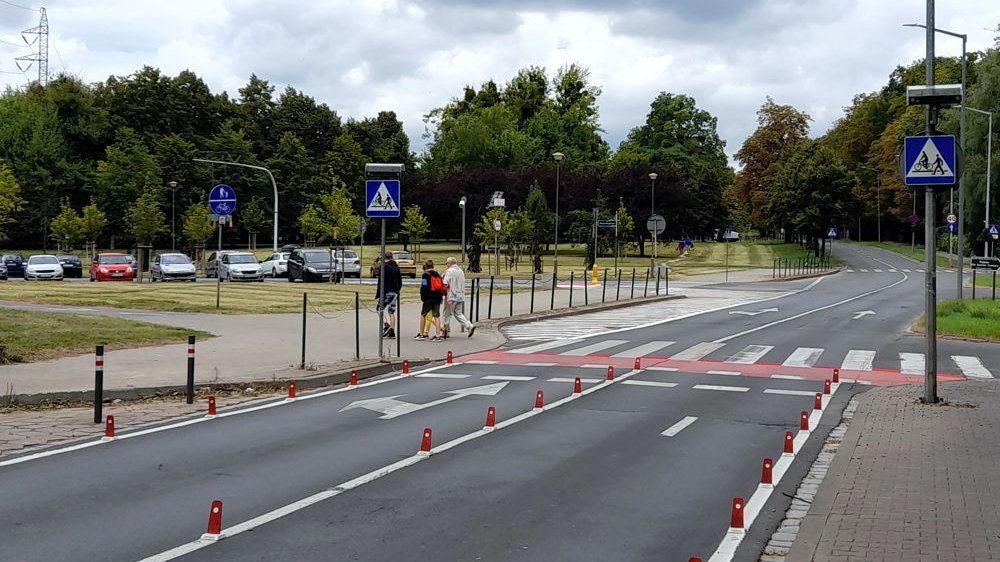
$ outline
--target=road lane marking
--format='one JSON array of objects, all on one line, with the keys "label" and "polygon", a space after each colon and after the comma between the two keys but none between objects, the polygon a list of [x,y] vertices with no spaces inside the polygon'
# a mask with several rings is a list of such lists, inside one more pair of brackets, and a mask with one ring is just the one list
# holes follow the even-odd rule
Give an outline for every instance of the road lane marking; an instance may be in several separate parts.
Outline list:
[{"label": "road lane marking", "polygon": [[710,370],[705,373],[708,374],[714,375],[737,376],[742,376],[741,372],[732,371],[714,370]]},{"label": "road lane marking", "polygon": [[647,386],[667,388],[672,388],[678,386],[679,383],[668,382],[636,380],[632,379],[623,382],[623,384],[629,385],[642,386]]},{"label": "road lane marking", "polygon": [[743,349],[724,361],[731,364],[754,364],[770,351],[775,346],[757,345],[748,345]]},{"label": "road lane marking", "polygon": [[763,394],[789,395],[798,396],[808,396],[813,397],[816,393],[813,391],[789,390],[783,389],[772,389],[768,388],[763,390]]},{"label": "road lane marking", "polygon": [[582,347],[560,353],[559,355],[566,356],[585,356],[606,349],[628,343],[628,340],[605,340]]},{"label": "road lane marking", "polygon": [[491,365],[498,364],[498,361],[480,360],[469,360],[462,363],[466,364],[487,365]]},{"label": "road lane marking", "polygon": [[424,374],[416,375],[416,378],[427,378],[450,379],[463,379],[471,377],[472,375],[465,374],[439,373],[426,373]]},{"label": "road lane marking", "polygon": [[622,358],[628,358],[643,357],[647,355],[650,355],[675,343],[675,341],[652,341],[612,355],[611,357]]},{"label": "road lane marking", "polygon": [[693,389],[704,390],[726,391],[731,392],[747,392],[751,389],[748,387],[742,387],[719,385],[703,385],[699,384],[693,386]]},{"label": "road lane marking", "polygon": [[500,375],[488,375],[481,378],[485,380],[510,381],[519,382],[526,381],[530,381],[535,379],[537,377],[528,376]]},{"label": "road lane marking", "polygon": [[525,366],[534,367],[552,367],[556,365],[556,363],[546,362],[535,362],[531,363],[525,363]]},{"label": "road lane marking", "polygon": [[684,429],[694,423],[698,418],[694,416],[687,416],[682,419],[661,433],[661,435],[668,437],[673,437],[680,433]]},{"label": "road lane marking", "polygon": [[790,375],[774,374],[769,377],[773,379],[794,380],[805,380],[805,377],[796,375]]},{"label": "road lane marking", "polygon": [[584,364],[580,366],[580,368],[595,369],[607,369],[609,365],[603,364]]},{"label": "road lane marking", "polygon": [[987,379],[994,378],[993,374],[985,366],[978,357],[968,356],[952,355],[951,357],[959,367],[967,378],[982,378]]},{"label": "road lane marking", "polygon": [[550,341],[535,345],[508,351],[508,353],[517,354],[529,354],[558,347],[571,345],[585,341],[581,339],[571,339],[567,340],[560,340]]},{"label": "road lane marking", "polygon": [[851,349],[848,353],[841,365],[841,369],[845,370],[866,371],[871,371],[873,367],[873,363],[876,353],[875,351],[863,350],[855,350]]},{"label": "road lane marking", "polygon": [[925,366],[924,355],[921,353],[913,353],[899,352],[900,364],[900,372],[904,375],[925,375]]},{"label": "road lane marking", "polygon": [[674,360],[683,360],[696,361],[700,360],[709,354],[725,346],[723,343],[707,342],[703,342],[694,345],[671,357]]},{"label": "road lane marking", "polygon": [[[554,383],[574,383],[576,378],[559,377],[555,377],[547,380],[547,382]],[[590,384],[602,382],[602,379],[584,378],[580,378],[581,383],[585,383]]]},{"label": "road lane marking", "polygon": [[668,367],[663,367],[654,366],[650,367],[647,367],[643,370],[655,371],[672,372],[676,372],[680,370],[678,368]]},{"label": "road lane marking", "polygon": [[818,348],[798,347],[782,364],[782,366],[789,367],[803,367],[810,368],[814,366],[823,352],[824,348]]}]

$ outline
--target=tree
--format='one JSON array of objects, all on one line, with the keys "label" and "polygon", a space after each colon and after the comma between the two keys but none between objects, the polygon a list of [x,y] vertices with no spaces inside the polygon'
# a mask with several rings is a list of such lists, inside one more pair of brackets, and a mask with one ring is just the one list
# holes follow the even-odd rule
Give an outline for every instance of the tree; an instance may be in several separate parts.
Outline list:
[{"label": "tree", "polygon": [[160,207],[160,198],[157,192],[151,189],[144,192],[126,212],[126,219],[129,231],[139,244],[152,244],[156,236],[169,231],[166,225],[166,216]]},{"label": "tree", "polygon": [[81,220],[81,229],[86,241],[95,243],[105,227],[108,223],[106,215],[99,209],[92,199],[90,203],[82,209]]},{"label": "tree", "polygon": [[4,226],[13,222],[16,212],[20,210],[21,206],[24,202],[20,197],[20,187],[10,168],[0,162],[0,241],[6,240],[7,236],[4,229]]},{"label": "tree", "polygon": [[216,226],[211,219],[211,214],[205,201],[190,205],[184,215],[182,229],[183,235],[196,245],[204,245],[216,230]]},{"label": "tree", "polygon": [[339,243],[349,241],[356,236],[361,219],[354,212],[348,192],[345,188],[340,187],[323,194],[318,199],[317,203],[310,204],[305,207],[299,219],[299,224],[303,234],[320,242]]},{"label": "tree", "polygon": [[623,202],[620,201],[619,207],[616,211],[618,224],[617,225],[618,236],[619,240],[623,237],[634,231],[636,227],[635,222],[632,216],[625,207]]},{"label": "tree", "polygon": [[50,225],[51,236],[62,246],[63,251],[69,251],[73,249],[84,239],[83,220],[71,206],[65,200],[62,204],[60,213],[53,219]]},{"label": "tree", "polygon": [[162,186],[160,167],[145,145],[133,130],[125,128],[118,131],[115,143],[106,149],[106,160],[98,161],[97,172],[97,187],[96,200],[101,209],[105,212],[114,231],[119,232],[126,229],[123,221],[128,211],[129,206],[135,204],[143,194]]},{"label": "tree", "polygon": [[542,266],[541,255],[543,247],[546,247],[553,232],[552,225],[552,215],[548,210],[546,199],[536,180],[532,186],[525,203],[525,208],[531,228],[528,238],[529,242],[529,252],[533,258],[533,270],[537,275],[542,273]]},{"label": "tree", "polygon": [[419,205],[412,205],[404,208],[404,216],[401,222],[402,230],[401,232],[405,234],[409,242],[414,243],[419,249],[419,243],[426,235],[430,228],[430,224],[427,218],[421,211]]},{"label": "tree", "polygon": [[267,214],[265,205],[262,199],[258,197],[253,197],[248,205],[243,206],[240,212],[240,223],[248,233],[250,237],[248,244],[250,248],[256,249],[256,235],[267,223]]}]

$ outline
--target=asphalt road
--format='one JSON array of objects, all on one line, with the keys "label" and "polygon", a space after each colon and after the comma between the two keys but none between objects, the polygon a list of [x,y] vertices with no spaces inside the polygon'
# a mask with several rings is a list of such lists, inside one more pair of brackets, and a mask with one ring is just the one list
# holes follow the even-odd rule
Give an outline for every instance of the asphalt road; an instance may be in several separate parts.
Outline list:
[{"label": "asphalt road", "polygon": [[[900,353],[921,353],[923,339],[901,333],[922,310],[923,278],[912,262],[880,250],[851,248],[844,259],[856,270],[878,263],[883,273],[842,273],[817,282],[775,283],[793,293],[767,302],[706,313],[651,326],[554,344],[537,353],[510,353],[531,343],[477,355],[468,363],[222,417],[16,463],[0,462],[0,543],[4,560],[135,560],[144,558],[205,560],[659,560],[711,555],[726,534],[732,498],[754,494],[763,457],[780,458],[784,431],[797,429],[800,411],[809,410],[823,378],[853,350],[873,350],[872,381],[918,382],[900,374]],[[976,356],[991,372],[1000,372],[1000,353],[984,345],[941,341],[939,354]],[[223,529],[234,534],[218,542],[200,541],[212,499],[224,501]],[[843,383],[828,407],[824,423],[835,420],[849,395],[867,387]],[[415,457],[425,426],[433,429],[434,456]],[[490,405],[497,407],[497,424],[511,424],[488,434],[480,431]],[[627,351],[648,348],[640,371],[629,374]],[[538,389],[549,404],[568,397],[559,407],[530,415]],[[677,354],[704,343],[701,357],[677,361]],[[572,378],[582,376],[587,393],[572,399]],[[801,348],[812,350],[798,357],[807,367],[781,365]],[[604,383],[606,364],[617,364],[617,382]],[[767,506],[780,505],[786,498],[774,493]],[[796,379],[770,377],[781,372],[800,373]],[[939,286],[946,295],[950,284],[942,273]],[[804,466],[812,460],[800,454],[794,464]],[[436,449],[457,438],[466,442]]]}]

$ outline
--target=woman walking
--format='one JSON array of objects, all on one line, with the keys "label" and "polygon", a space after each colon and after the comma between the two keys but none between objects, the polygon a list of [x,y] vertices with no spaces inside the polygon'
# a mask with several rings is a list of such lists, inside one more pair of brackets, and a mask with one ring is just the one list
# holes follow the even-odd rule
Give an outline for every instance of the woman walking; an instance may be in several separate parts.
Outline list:
[{"label": "woman walking", "polygon": [[[419,319],[420,323],[418,333],[413,339],[419,340],[444,341],[443,330],[440,319],[442,302],[447,291],[440,274],[434,270],[434,265],[432,259],[424,262],[420,291],[422,307]],[[435,329],[435,337],[429,338],[429,332],[432,325]]]}]

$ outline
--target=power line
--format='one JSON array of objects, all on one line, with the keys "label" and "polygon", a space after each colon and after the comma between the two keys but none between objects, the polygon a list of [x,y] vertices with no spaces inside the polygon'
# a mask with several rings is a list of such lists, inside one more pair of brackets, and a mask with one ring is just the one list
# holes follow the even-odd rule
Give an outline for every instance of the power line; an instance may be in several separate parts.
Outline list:
[{"label": "power line", "polygon": [[29,46],[25,44],[21,44],[12,42],[2,39],[0,39],[0,43],[22,48],[28,48]]},{"label": "power line", "polygon": [[8,0],[0,0],[0,3],[6,4],[13,7],[23,9],[29,11],[36,11],[36,9],[28,7],[11,2]]},{"label": "power line", "polygon": [[62,58],[54,41],[50,39],[51,44],[57,55],[59,61],[64,73],[69,72]]}]

